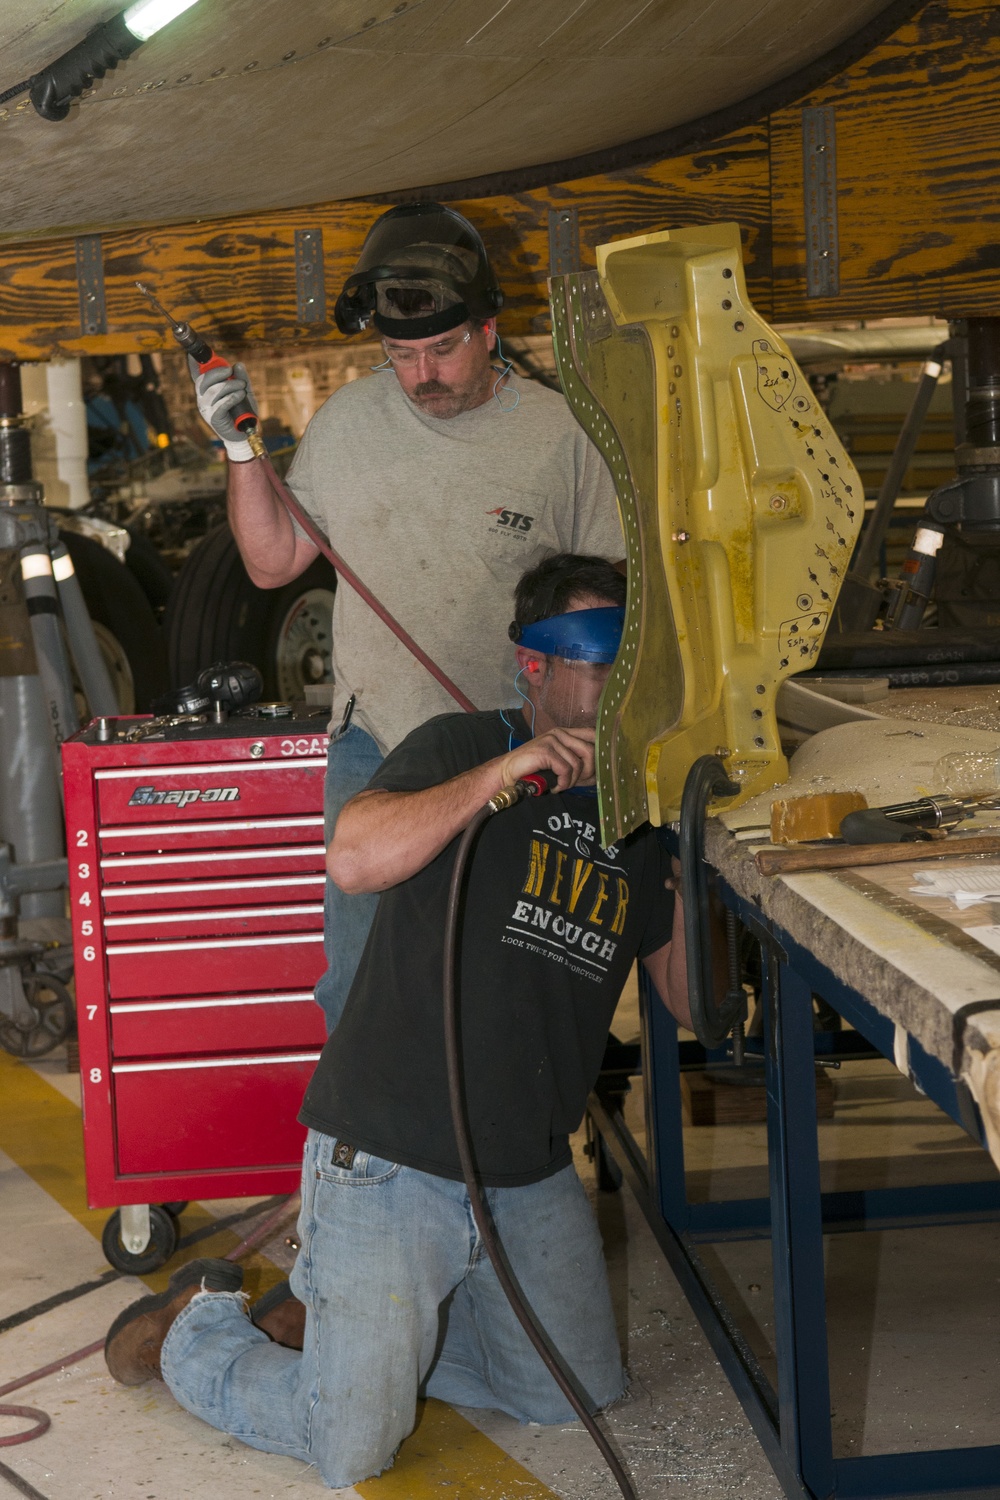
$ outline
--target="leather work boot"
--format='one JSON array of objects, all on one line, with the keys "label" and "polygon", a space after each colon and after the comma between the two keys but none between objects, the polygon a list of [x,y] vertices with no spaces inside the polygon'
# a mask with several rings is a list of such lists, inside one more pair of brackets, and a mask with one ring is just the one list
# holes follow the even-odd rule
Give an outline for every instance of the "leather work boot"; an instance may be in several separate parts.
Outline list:
[{"label": "leather work boot", "polygon": [[303,1350],[306,1311],[304,1305],[292,1294],[288,1280],[269,1289],[251,1308],[251,1319],[253,1323],[267,1333],[274,1342],[295,1350]]},{"label": "leather work boot", "polygon": [[110,1372],[118,1382],[128,1386],[135,1386],[153,1379],[161,1379],[160,1358],[163,1342],[175,1318],[200,1291],[237,1292],[242,1288],[243,1272],[239,1266],[222,1259],[200,1258],[185,1264],[172,1275],[165,1292],[142,1298],[123,1310],[112,1324],[105,1341],[105,1359]]}]

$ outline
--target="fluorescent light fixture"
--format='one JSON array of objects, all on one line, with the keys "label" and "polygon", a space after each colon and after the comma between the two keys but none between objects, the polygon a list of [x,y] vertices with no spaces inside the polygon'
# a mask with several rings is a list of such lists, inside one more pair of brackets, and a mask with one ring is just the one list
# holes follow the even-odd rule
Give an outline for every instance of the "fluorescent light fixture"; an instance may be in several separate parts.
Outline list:
[{"label": "fluorescent light fixture", "polygon": [[30,79],[30,98],[35,109],[44,119],[61,120],[67,118],[73,99],[138,49],[142,44],[194,4],[197,0],[137,0],[131,6],[95,28],[80,43]]},{"label": "fluorescent light fixture", "polygon": [[132,34],[142,42],[146,41],[183,12],[192,6],[197,0],[139,0],[126,9],[123,15],[124,24]]}]

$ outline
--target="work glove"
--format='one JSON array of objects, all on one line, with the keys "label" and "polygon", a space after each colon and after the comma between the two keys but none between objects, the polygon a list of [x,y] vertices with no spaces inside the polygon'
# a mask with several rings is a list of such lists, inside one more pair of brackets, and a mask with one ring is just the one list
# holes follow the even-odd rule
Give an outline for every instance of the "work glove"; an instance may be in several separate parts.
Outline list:
[{"label": "work glove", "polygon": [[244,462],[253,459],[253,452],[248,441],[236,427],[229,412],[246,398],[256,413],[258,408],[245,367],[240,362],[232,366],[221,366],[201,372],[196,362],[188,355],[188,368],[194,383],[198,408],[201,417],[223,441],[228,458],[233,462]]}]

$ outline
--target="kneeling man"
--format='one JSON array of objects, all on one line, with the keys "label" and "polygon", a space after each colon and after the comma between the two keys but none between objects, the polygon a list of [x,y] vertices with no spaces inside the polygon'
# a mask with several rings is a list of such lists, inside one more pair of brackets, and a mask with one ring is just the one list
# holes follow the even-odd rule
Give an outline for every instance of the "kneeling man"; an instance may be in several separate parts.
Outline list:
[{"label": "kneeling man", "polygon": [[[174,1275],[169,1291],[133,1304],[114,1323],[105,1348],[110,1371],[126,1385],[161,1377],[186,1409],[253,1447],[313,1462],[330,1487],[345,1487],[384,1470],[414,1425],[416,1400],[427,1394],[458,1405],[499,1408],[522,1421],[559,1424],[574,1415],[507,1304],[475,1226],[462,1178],[449,1109],[442,1015],[442,972],[446,901],[458,840],[473,815],[501,788],[534,771],[551,770],[557,781],[551,795],[522,802],[485,823],[471,865],[461,926],[460,999],[467,1107],[477,1171],[514,1272],[537,1317],[597,1411],[622,1395],[625,1382],[598,1230],[571,1158],[569,1136],[579,1126],[622,987],[637,956],[677,1019],[689,1025],[680,908],[670,888],[670,859],[650,827],[602,849],[594,788],[594,731],[598,702],[621,636],[625,584],[612,565],[598,558],[558,554],[523,576],[516,593],[513,626],[524,709],[442,716],[411,733],[341,813],[328,854],[329,875],[345,890],[384,893],[341,1022],[327,1043],[299,1115],[307,1127],[298,1258],[288,1287],[255,1320],[247,1316],[236,1267],[221,1261],[194,1262]],[[289,1314],[298,1312],[300,1335],[288,1338]]]}]

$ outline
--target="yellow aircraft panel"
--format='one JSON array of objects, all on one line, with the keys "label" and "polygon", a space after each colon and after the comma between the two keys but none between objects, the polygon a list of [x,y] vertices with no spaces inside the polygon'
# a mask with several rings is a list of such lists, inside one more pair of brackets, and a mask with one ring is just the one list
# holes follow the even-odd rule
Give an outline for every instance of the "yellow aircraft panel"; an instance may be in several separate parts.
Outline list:
[{"label": "yellow aircraft panel", "polygon": [[722,224],[639,236],[598,247],[598,270],[554,278],[550,285],[556,355],[561,381],[574,412],[605,457],[615,478],[626,541],[629,581],[624,637],[601,704],[598,728],[598,784],[604,842],[619,839],[646,820],[659,824],[677,819],[685,775],[696,758],[707,753],[720,755],[744,800],[787,777],[773,706],[780,681],[815,662],[863,517],[863,489],[857,473],[783,341],[753,309],[746,295],[738,225]]}]

